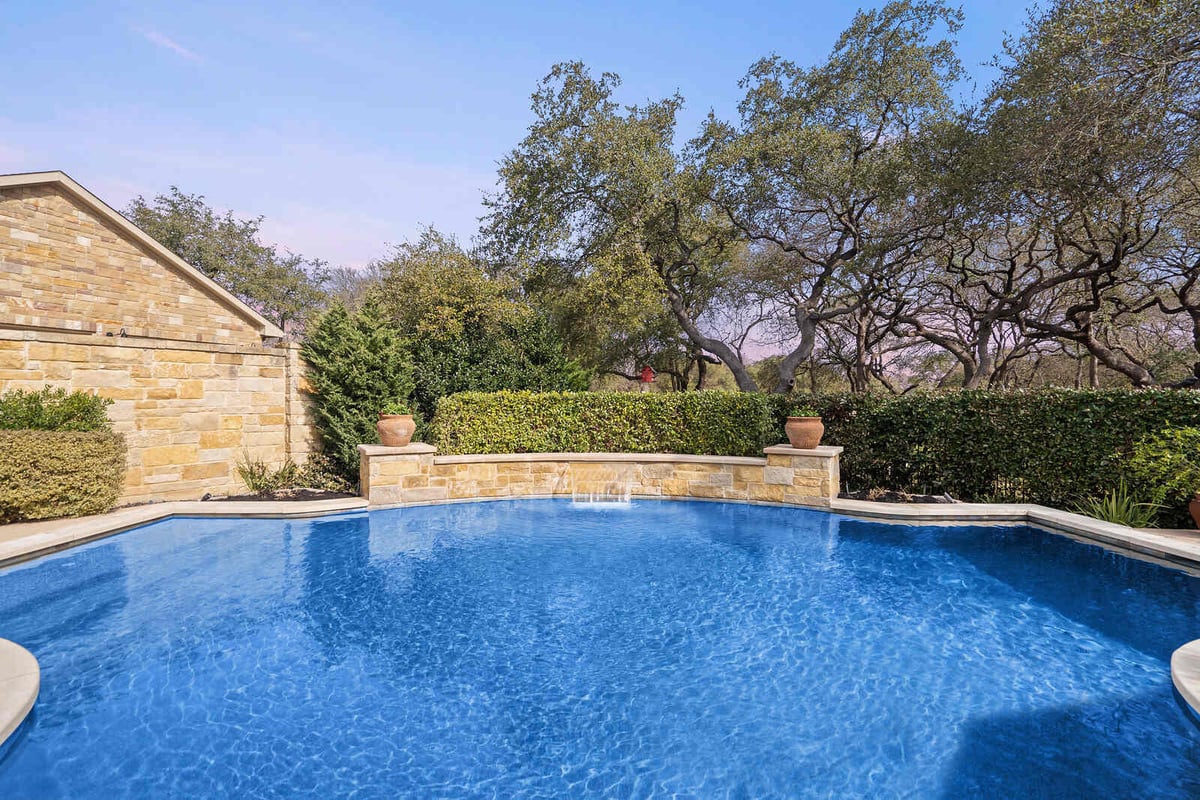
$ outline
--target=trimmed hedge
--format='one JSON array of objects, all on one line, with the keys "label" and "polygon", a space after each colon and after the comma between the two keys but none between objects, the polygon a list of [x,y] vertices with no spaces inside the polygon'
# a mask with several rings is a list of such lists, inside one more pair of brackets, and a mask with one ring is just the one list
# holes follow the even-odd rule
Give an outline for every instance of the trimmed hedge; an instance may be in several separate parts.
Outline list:
[{"label": "trimmed hedge", "polygon": [[[784,441],[783,426],[787,413],[801,405],[815,407],[828,428],[824,443],[843,446],[842,479],[848,489],[886,488],[916,493],[947,493],[966,501],[1029,502],[1064,508],[1107,492],[1129,474],[1128,463],[1137,443],[1172,427],[1200,426],[1200,392],[1172,390],[1041,391],[971,391],[891,397],[875,395],[834,395],[815,398],[721,392],[655,393],[464,393],[441,399],[433,427],[434,443],[445,453],[588,452],[665,452],[724,455],[758,455],[763,446]],[[1170,508],[1164,512],[1163,524],[1182,524],[1186,509]]]},{"label": "trimmed hedge", "polygon": [[125,442],[120,435],[104,431],[83,432],[28,430],[0,430],[0,523],[85,515],[105,512],[114,505],[121,491],[125,469]]},{"label": "trimmed hedge", "polygon": [[1200,423],[1200,393],[1176,390],[1047,390],[1006,392],[971,391],[887,398],[876,396],[842,396],[818,398],[817,406],[828,428],[826,443],[844,446],[842,474],[845,485],[852,490],[879,487],[922,493],[946,493],[967,501],[1028,502],[1063,508],[1108,492],[1128,473],[1128,462],[1138,442],[1173,426],[1193,426]]},{"label": "trimmed hedge", "polygon": [[542,393],[505,391],[493,393],[460,393],[440,399],[432,428],[433,440],[441,452],[490,454],[536,452],[604,452],[710,454],[738,456],[759,455],[764,444],[775,443],[775,403],[766,395],[729,392],[645,393],[613,392],[581,393],[553,392]]}]

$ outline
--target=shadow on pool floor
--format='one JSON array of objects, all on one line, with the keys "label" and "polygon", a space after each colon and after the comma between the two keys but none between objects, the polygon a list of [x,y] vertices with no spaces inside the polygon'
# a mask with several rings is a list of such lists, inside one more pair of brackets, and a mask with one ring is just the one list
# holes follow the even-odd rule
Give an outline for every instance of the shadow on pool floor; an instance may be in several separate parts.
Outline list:
[{"label": "shadow on pool floor", "polygon": [[[1184,734],[1188,753],[1158,754],[1159,741],[1134,740],[1120,731],[1124,717],[1132,713],[1145,712],[1163,703],[1174,704],[1167,690],[1083,705],[1067,706],[1030,713],[998,714],[970,721],[943,783],[942,800],[961,800],[965,798],[1020,798],[1024,800],[1067,800],[1071,798],[1200,798],[1200,732],[1192,730]],[[1179,738],[1163,736],[1163,741],[1179,742]],[[1194,765],[1189,769],[1179,769],[1180,764]],[[1180,713],[1180,725],[1187,724]]]}]

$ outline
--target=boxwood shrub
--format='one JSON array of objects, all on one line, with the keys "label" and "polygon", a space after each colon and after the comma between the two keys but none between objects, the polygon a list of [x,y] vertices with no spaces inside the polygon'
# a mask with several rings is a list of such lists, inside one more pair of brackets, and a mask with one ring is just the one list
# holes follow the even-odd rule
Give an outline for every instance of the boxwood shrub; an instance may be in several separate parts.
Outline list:
[{"label": "boxwood shrub", "polygon": [[45,519],[101,513],[111,508],[120,494],[125,470],[125,444],[122,436],[106,431],[0,430],[0,523]]},{"label": "boxwood shrub", "polygon": [[[758,455],[763,446],[784,441],[783,424],[788,413],[805,406],[815,407],[826,423],[825,444],[843,445],[842,476],[846,489],[886,488],[916,493],[946,493],[966,501],[1029,502],[1064,508],[1103,494],[1130,475],[1129,462],[1138,443],[1171,427],[1200,426],[1200,392],[1168,390],[1037,391],[969,391],[896,397],[873,395],[833,395],[814,398],[718,392],[662,393],[470,393],[448,396],[439,403],[434,425],[434,443],[446,453],[587,452],[666,452],[725,455]],[[1184,509],[1165,509],[1164,522],[1182,524]],[[1158,490],[1131,478],[1130,483],[1149,495]]]},{"label": "boxwood shrub", "polygon": [[46,387],[40,390],[11,390],[0,395],[0,429],[8,430],[86,431],[109,430],[111,426],[106,410],[113,400],[80,391],[69,392],[65,389]]}]

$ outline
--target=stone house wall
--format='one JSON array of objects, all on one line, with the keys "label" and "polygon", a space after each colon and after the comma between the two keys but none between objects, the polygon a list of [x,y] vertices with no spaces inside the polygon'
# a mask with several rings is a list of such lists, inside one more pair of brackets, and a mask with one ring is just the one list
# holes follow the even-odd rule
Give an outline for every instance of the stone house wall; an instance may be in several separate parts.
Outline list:
[{"label": "stone house wall", "polygon": [[413,444],[400,448],[360,444],[360,491],[372,507],[486,498],[573,496],[617,496],[699,498],[791,504],[809,507],[829,507],[840,489],[839,446],[800,451],[785,444],[764,449],[765,458],[652,454],[542,453],[534,454],[438,456],[433,445]]},{"label": "stone house wall", "polygon": [[38,389],[46,385],[88,391],[114,400],[108,411],[116,431],[125,434],[129,453],[125,488],[121,503],[200,498],[206,492],[221,494],[244,491],[234,466],[246,455],[278,465],[289,457],[301,464],[314,445],[308,397],[303,391],[302,364],[295,345],[274,348],[82,336],[0,328],[0,392],[14,388]]},{"label": "stone house wall", "polygon": [[261,346],[263,336],[253,320],[229,305],[215,301],[209,292],[161,258],[140,246],[108,218],[55,185],[43,184],[0,189],[0,320],[9,325],[90,333],[117,333],[124,328],[127,336]]},{"label": "stone house wall", "polygon": [[199,498],[206,492],[221,494],[243,491],[235,466],[244,455],[279,466],[287,457],[302,463],[313,446],[314,436],[298,347],[281,341],[282,331],[163,248],[62,173],[42,173],[29,176],[0,176],[0,390],[49,386],[92,392],[115,401],[108,411],[116,430],[126,435],[129,457],[123,503]]}]

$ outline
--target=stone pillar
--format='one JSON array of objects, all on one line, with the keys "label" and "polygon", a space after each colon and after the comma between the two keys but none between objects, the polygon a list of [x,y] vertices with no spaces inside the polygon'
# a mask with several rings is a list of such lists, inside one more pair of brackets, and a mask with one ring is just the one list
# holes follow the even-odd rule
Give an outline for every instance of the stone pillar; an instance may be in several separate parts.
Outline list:
[{"label": "stone pillar", "polygon": [[824,446],[811,449],[798,449],[785,444],[768,447],[763,451],[767,458],[767,464],[764,470],[764,483],[768,485],[778,485],[782,487],[782,502],[813,507],[829,507],[840,491],[840,454],[844,448]]},{"label": "stone pillar", "polygon": [[431,485],[430,476],[436,447],[422,443],[413,443],[403,447],[388,447],[380,445],[359,445],[360,459],[360,494],[373,506],[426,502],[448,499],[448,490],[444,479],[436,481],[442,485]]},{"label": "stone pillar", "polygon": [[298,465],[303,465],[311,453],[319,450],[318,439],[314,421],[313,407],[314,402],[310,393],[311,387],[306,377],[307,365],[300,356],[300,346],[294,342],[283,346],[286,352],[285,363],[285,436],[287,456]]}]

